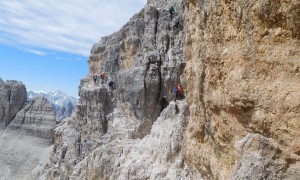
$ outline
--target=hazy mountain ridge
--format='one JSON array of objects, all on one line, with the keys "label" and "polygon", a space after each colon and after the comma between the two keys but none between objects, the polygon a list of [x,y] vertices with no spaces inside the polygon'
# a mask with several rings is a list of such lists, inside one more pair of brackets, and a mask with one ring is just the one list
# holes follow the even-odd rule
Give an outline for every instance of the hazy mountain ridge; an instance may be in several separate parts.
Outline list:
[{"label": "hazy mountain ridge", "polygon": [[60,122],[65,118],[70,116],[74,110],[75,106],[77,103],[77,99],[71,96],[70,96],[63,92],[58,90],[56,91],[51,91],[47,93],[42,91],[36,92],[32,90],[29,90],[27,93],[27,99],[30,100],[36,96],[38,95],[42,95],[46,97],[51,103],[56,113],[56,121],[59,122]]}]

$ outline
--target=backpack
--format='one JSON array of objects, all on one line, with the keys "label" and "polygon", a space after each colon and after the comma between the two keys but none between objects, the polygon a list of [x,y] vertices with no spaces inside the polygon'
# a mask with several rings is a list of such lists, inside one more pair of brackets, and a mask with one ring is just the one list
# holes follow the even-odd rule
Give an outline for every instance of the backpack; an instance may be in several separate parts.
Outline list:
[{"label": "backpack", "polygon": [[180,86],[177,86],[177,92],[180,93],[181,93],[182,90]]},{"label": "backpack", "polygon": [[110,87],[114,86],[113,85],[113,81],[110,81],[109,84]]},{"label": "backpack", "polygon": [[169,11],[171,14],[174,10],[174,8],[171,4],[169,7]]}]

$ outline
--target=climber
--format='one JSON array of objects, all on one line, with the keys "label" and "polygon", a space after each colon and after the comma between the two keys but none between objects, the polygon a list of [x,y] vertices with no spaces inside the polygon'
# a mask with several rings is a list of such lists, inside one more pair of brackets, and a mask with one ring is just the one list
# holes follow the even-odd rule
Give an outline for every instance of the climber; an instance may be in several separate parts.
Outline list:
[{"label": "climber", "polygon": [[179,99],[183,98],[182,89],[181,85],[179,83],[177,86],[173,88],[173,92],[175,97],[174,100],[175,102],[178,98]]},{"label": "climber", "polygon": [[182,96],[182,89],[180,84],[178,84],[177,87],[177,91],[176,98],[179,99],[180,98],[181,100]]},{"label": "climber", "polygon": [[108,84],[110,88],[113,88],[113,84],[114,84],[112,80],[110,80]]},{"label": "climber", "polygon": [[101,84],[105,83],[104,82],[105,77],[105,73],[103,72],[102,71],[101,78]]},{"label": "climber", "polygon": [[173,93],[174,101],[178,100],[177,99],[178,89],[178,85],[175,84],[175,87],[173,89]]},{"label": "climber", "polygon": [[98,76],[95,74],[93,77],[94,83],[95,85],[98,77]]},{"label": "climber", "polygon": [[178,32],[179,31],[179,27],[180,23],[179,18],[177,17],[174,24],[173,29],[173,30]]},{"label": "climber", "polygon": [[101,79],[104,79],[105,78],[105,74],[106,73],[102,72],[101,77]]},{"label": "climber", "polygon": [[161,105],[160,110],[161,113],[164,109],[165,108],[168,106],[168,102],[167,101],[166,96],[163,96],[160,101],[160,107]]},{"label": "climber", "polygon": [[172,18],[172,16],[175,11],[173,6],[171,5],[170,5],[168,10],[171,16]]}]

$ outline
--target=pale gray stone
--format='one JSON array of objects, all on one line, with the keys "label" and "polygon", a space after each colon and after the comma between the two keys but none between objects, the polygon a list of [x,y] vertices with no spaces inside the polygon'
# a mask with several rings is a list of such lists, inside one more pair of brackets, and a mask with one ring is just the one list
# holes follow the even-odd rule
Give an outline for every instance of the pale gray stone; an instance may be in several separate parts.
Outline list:
[{"label": "pale gray stone", "polygon": [[[109,36],[103,37],[100,42],[93,46],[89,60],[91,76],[105,72],[114,83],[114,87],[110,88],[107,81],[99,81],[95,83],[88,77],[82,79],[80,84],[79,93],[80,98],[74,114],[55,129],[55,142],[50,165],[45,170],[45,176],[51,179],[170,179],[191,179],[190,169],[183,159],[182,148],[183,133],[187,124],[186,119],[188,115],[188,105],[185,100],[174,102],[172,91],[175,83],[185,83],[181,77],[185,64],[183,57],[183,48],[184,35],[183,31],[174,32],[172,28],[176,17],[181,17],[184,9],[182,1],[172,1],[177,10],[172,19],[167,9],[170,4],[160,1],[150,1],[141,12],[135,15],[117,32]],[[164,111],[160,113],[160,98],[165,95],[169,105]]]},{"label": "pale gray stone", "polygon": [[55,113],[53,109],[51,104],[45,96],[36,96],[21,110],[19,111],[14,119],[7,128],[7,131],[17,131],[17,133],[23,133],[21,134],[47,139],[50,143],[53,142],[53,131],[56,125],[55,117]]},{"label": "pale gray stone", "polygon": [[19,110],[22,109],[27,99],[27,94],[26,89],[22,82],[14,81],[5,81],[7,82],[0,81],[0,130],[4,130],[10,123],[13,119]]}]

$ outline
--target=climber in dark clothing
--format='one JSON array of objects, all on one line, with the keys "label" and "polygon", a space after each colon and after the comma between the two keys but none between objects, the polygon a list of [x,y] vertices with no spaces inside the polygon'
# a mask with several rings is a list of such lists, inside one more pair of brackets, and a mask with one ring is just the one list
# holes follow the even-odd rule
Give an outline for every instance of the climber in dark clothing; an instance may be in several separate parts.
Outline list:
[{"label": "climber in dark clothing", "polygon": [[95,74],[93,77],[93,78],[95,85],[98,77],[96,74]]},{"label": "climber in dark clothing", "polygon": [[175,31],[179,31],[180,22],[178,17],[177,17],[174,24],[173,29]]},{"label": "climber in dark clothing", "polygon": [[168,106],[168,102],[167,101],[166,96],[163,96],[160,101],[160,107],[161,105],[160,110],[161,113],[164,109],[165,108]]},{"label": "climber in dark clothing", "polygon": [[113,84],[114,84],[112,80],[110,80],[108,84],[110,88],[113,88]]}]

